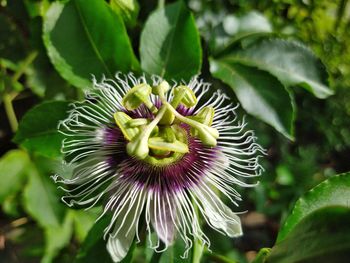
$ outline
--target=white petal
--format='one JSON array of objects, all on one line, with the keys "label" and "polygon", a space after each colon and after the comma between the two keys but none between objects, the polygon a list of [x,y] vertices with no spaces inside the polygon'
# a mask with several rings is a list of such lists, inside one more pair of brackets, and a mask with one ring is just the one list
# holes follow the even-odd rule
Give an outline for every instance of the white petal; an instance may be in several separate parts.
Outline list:
[{"label": "white petal", "polygon": [[159,194],[155,194],[154,199],[150,207],[150,214],[152,225],[156,232],[159,238],[164,242],[166,246],[170,245],[174,240],[175,232],[175,224],[174,222],[176,214],[175,209],[176,209],[172,202],[173,201],[168,202],[164,196],[160,197]]},{"label": "white petal", "polygon": [[107,245],[107,249],[109,252],[112,258],[113,262],[119,262],[126,256],[129,249],[131,245],[135,235],[135,229],[134,229],[127,234],[127,236],[125,232],[127,231],[127,227],[126,227],[122,230],[126,230],[126,231],[121,231],[114,237],[110,236],[108,239]]},{"label": "white petal", "polygon": [[114,212],[117,217],[114,222],[110,222],[114,225],[114,231],[109,236],[107,244],[107,249],[111,256],[114,262],[119,262],[126,256],[133,241],[138,227],[138,221],[144,205],[144,195],[143,191],[135,191],[135,189],[129,190],[128,194],[120,201],[119,206]]},{"label": "white petal", "polygon": [[215,193],[206,186],[202,185],[203,186],[197,188],[196,192],[199,200],[202,204],[204,211],[205,215],[209,221],[208,223],[213,227],[219,230],[223,230],[228,236],[233,237],[237,237],[243,235],[242,228],[240,218],[227,206],[221,201]]}]

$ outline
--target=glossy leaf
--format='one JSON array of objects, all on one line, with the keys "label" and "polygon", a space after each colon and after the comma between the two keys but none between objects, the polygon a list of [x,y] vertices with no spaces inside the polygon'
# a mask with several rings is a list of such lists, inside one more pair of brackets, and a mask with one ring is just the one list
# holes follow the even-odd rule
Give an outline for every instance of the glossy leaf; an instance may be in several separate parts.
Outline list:
[{"label": "glossy leaf", "polygon": [[319,98],[325,98],[333,94],[333,91],[328,88],[328,74],[325,67],[319,59],[306,47],[300,43],[292,41],[288,41],[280,39],[270,38],[257,42],[242,49],[233,51],[224,59],[234,62],[257,67],[260,69],[265,70],[276,76],[281,82],[287,86],[301,86]]},{"label": "glossy leaf", "polygon": [[296,225],[288,234],[285,239],[273,247],[268,257],[264,262],[269,263],[309,262],[316,262],[320,263],[327,262],[331,262],[335,263],[339,262],[347,262],[349,258],[350,244],[350,224],[348,223],[350,220],[350,209],[343,207],[325,207],[311,213]]},{"label": "glossy leaf", "polygon": [[334,176],[323,182],[309,191],[302,197],[297,201],[291,213],[287,218],[285,222],[281,228],[278,235],[277,242],[279,242],[286,238],[289,232],[291,232],[302,219],[317,209],[328,206],[342,205],[343,206],[349,207],[350,203],[349,198],[345,198],[350,196],[350,173],[345,173],[338,175]]},{"label": "glossy leaf", "polygon": [[201,58],[202,54],[199,34],[193,16],[182,1],[178,1],[163,8],[157,9],[147,20],[141,35],[140,52],[142,69],[149,74],[157,74],[167,79],[188,80],[194,75],[200,73],[201,63]]},{"label": "glossy leaf", "polygon": [[135,57],[125,28],[122,20],[119,15],[112,10],[105,1],[93,0],[89,0],[88,5],[85,0],[72,0],[68,2],[54,2],[46,14],[44,21],[44,31],[43,35],[48,54],[52,62],[57,70],[67,81],[76,86],[82,88],[90,87],[92,75],[94,75],[99,79],[104,75],[112,78],[117,71],[127,72],[138,69],[138,63]]},{"label": "glossy leaf", "polygon": [[6,153],[0,160],[0,204],[2,204],[7,197],[14,194],[20,190],[23,186],[28,175],[28,168],[30,164],[29,156],[24,151],[18,150],[13,150]]},{"label": "glossy leaf", "polygon": [[210,70],[213,76],[221,80],[232,88],[241,104],[244,109],[250,114],[273,126],[276,130],[280,132],[289,139],[293,139],[293,122],[294,118],[293,101],[290,95],[283,85],[273,76],[267,72],[255,68],[242,65],[223,59],[219,60],[210,60]]},{"label": "glossy leaf", "polygon": [[18,130],[14,139],[14,141],[30,151],[35,152],[46,157],[56,158],[60,156],[61,143],[64,136],[58,132],[57,128],[59,121],[64,119],[67,117],[68,105],[70,103],[63,101],[49,101],[38,105],[26,113],[20,122]]}]

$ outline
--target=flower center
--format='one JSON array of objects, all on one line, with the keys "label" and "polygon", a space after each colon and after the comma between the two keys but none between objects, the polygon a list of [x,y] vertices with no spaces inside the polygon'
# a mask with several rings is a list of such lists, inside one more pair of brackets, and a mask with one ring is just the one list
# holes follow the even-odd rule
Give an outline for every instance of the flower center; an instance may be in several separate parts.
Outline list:
[{"label": "flower center", "polygon": [[[130,89],[123,98],[122,103],[126,110],[133,111],[137,109],[143,104],[152,112],[153,118],[133,118],[121,111],[114,114],[115,121],[124,136],[128,140],[127,149],[128,156],[129,155],[155,165],[160,166],[172,163],[178,160],[189,151],[188,144],[188,131],[183,128],[185,124],[189,129],[190,135],[199,139],[205,146],[212,147],[216,146],[219,135],[218,131],[211,126],[215,110],[211,107],[203,107],[196,115],[190,116],[182,116],[176,109],[180,104],[188,108],[194,107],[197,103],[197,99],[194,93],[189,87],[181,85],[173,88],[170,103],[166,99],[166,94],[170,89],[169,85],[165,80],[157,86],[153,88],[146,83],[140,84]],[[152,94],[158,97],[162,105],[158,108],[152,103],[151,96]]]}]

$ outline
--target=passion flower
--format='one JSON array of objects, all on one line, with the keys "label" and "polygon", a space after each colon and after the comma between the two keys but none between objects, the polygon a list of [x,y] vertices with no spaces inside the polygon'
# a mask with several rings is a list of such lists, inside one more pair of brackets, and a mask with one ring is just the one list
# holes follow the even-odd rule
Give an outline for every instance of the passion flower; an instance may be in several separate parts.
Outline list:
[{"label": "passion flower", "polygon": [[227,96],[220,91],[209,93],[210,85],[195,77],[188,83],[175,84],[170,85],[159,77],[154,76],[149,84],[145,77],[136,78],[131,74],[127,75],[117,74],[115,80],[105,79],[99,84],[94,80],[93,89],[86,94],[86,101],[73,103],[69,117],[60,123],[59,130],[67,137],[63,142],[62,150],[65,156],[65,165],[72,170],[72,176],[68,179],[64,176],[57,176],[56,181],[65,185],[66,194],[62,199],[69,206],[77,205],[91,207],[102,201],[104,208],[103,214],[112,213],[112,218],[109,225],[105,230],[105,237],[108,237],[107,248],[113,260],[117,263],[124,258],[135,237],[139,241],[140,224],[144,224],[149,235],[156,231],[158,241],[150,240],[151,247],[157,251],[161,250],[161,240],[165,249],[178,237],[186,244],[185,257],[194,239],[209,247],[210,241],[203,232],[199,218],[201,215],[207,224],[216,230],[231,237],[241,236],[242,232],[240,217],[221,201],[220,195],[225,195],[236,207],[241,198],[234,186],[246,187],[255,185],[247,182],[247,178],[259,176],[262,170],[258,162],[259,154],[263,152],[252,131],[244,131],[246,123],[237,121],[234,107]]}]

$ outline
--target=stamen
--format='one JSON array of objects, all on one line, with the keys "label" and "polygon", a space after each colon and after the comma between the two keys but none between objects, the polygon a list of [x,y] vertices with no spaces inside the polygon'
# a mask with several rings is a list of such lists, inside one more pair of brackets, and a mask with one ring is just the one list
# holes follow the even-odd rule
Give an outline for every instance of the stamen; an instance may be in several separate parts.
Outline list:
[{"label": "stamen", "polygon": [[159,111],[156,116],[156,118],[152,120],[152,122],[147,125],[142,131],[127,144],[127,152],[130,156],[134,156],[140,159],[145,159],[149,153],[148,140],[151,134],[152,130],[156,127],[163,115],[167,108],[163,106]]}]

